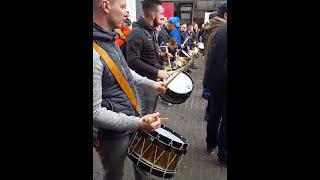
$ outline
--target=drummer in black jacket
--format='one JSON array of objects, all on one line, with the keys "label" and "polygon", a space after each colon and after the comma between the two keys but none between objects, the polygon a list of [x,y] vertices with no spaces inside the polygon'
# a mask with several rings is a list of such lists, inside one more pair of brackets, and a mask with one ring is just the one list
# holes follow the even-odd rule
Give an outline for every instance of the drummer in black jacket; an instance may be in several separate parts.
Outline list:
[{"label": "drummer in black jacket", "polygon": [[[161,0],[144,0],[142,5],[143,13],[144,15],[140,17],[138,21],[134,24],[131,32],[128,37],[127,44],[126,53],[126,57],[129,67],[140,75],[156,81],[158,79],[162,80],[168,78],[169,76],[166,70],[162,67],[163,63],[162,57],[160,55],[160,51],[159,46],[157,42],[155,31],[156,31],[155,27],[159,26],[161,16],[164,10],[161,5]],[[141,114],[144,115],[152,113],[156,103],[156,94],[152,90],[138,87],[139,98],[141,106]]]}]

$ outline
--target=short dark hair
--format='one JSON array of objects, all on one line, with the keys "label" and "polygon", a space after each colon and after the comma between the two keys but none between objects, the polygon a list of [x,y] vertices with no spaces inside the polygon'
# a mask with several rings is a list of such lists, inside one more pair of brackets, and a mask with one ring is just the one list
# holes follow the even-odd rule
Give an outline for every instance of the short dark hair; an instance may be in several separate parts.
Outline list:
[{"label": "short dark hair", "polygon": [[187,22],[183,21],[185,22],[181,22],[180,25],[181,26],[184,24],[186,24],[187,27]]},{"label": "short dark hair", "polygon": [[218,6],[217,11],[218,14],[216,15],[221,18],[225,17],[224,16],[224,13],[228,12],[227,11],[227,2],[223,2]]},{"label": "short dark hair", "polygon": [[180,25],[185,24],[187,25],[188,23],[186,21],[182,21],[180,24]]},{"label": "short dark hair", "polygon": [[142,3],[142,9],[144,14],[147,15],[151,12],[156,10],[157,6],[160,5],[161,5],[161,0],[144,0]]}]

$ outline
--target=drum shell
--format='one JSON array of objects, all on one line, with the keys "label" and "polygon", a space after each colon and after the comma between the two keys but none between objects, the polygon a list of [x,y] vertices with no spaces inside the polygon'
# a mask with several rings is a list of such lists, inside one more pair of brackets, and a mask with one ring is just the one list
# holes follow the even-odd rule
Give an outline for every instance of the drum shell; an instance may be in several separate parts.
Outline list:
[{"label": "drum shell", "polygon": [[180,104],[185,102],[190,96],[192,92],[194,87],[194,83],[190,76],[186,73],[182,72],[183,73],[189,77],[192,83],[192,88],[190,92],[186,93],[183,94],[172,91],[170,88],[167,89],[165,94],[160,94],[160,98],[165,101],[173,104]]},{"label": "drum shell", "polygon": [[[184,155],[187,151],[189,145],[189,141],[185,138],[181,136],[174,131],[168,128],[161,124],[161,128],[162,128],[171,133],[180,139],[183,143],[178,142],[171,140],[167,137],[155,131],[151,133],[141,132],[143,131],[137,131],[131,140],[130,145],[128,149],[128,155],[131,160],[141,169],[154,175],[159,177],[170,178],[174,176],[177,171],[179,163],[182,159]],[[158,161],[157,160],[153,165],[154,159],[159,157],[161,155]],[[168,163],[172,160],[171,164]],[[144,152],[144,154],[141,153]]]}]

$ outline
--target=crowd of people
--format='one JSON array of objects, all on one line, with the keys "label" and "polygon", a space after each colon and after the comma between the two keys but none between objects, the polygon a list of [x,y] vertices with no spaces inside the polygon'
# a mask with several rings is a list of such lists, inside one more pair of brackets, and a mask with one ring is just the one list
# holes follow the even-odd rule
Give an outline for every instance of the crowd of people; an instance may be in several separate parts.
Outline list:
[{"label": "crowd of people", "polygon": [[[181,57],[186,57],[184,53],[196,48],[200,42],[204,44],[203,59],[207,62],[203,80],[203,90],[202,97],[208,100],[208,105],[206,109],[207,131],[206,141],[207,145],[207,152],[212,155],[218,147],[218,162],[223,165],[227,165],[226,116],[227,40],[227,3],[220,4],[215,12],[209,15],[209,23],[203,24],[200,29],[196,22],[189,24],[181,21],[179,17],[169,17],[168,20],[163,20],[163,8],[160,0],[143,0],[142,5],[143,14],[136,22],[131,22],[129,13],[126,9],[126,0],[93,0],[93,133],[93,149],[95,165],[94,170],[95,179],[114,180],[121,180],[123,176],[123,169],[130,138],[136,130],[151,132],[160,127],[161,121],[159,117],[160,113],[156,111],[156,105],[159,98],[158,94],[165,93],[168,87],[164,83],[170,76],[165,67],[174,68],[174,62]],[[134,166],[134,175],[136,180],[142,180],[150,178],[145,172]],[[198,69],[193,62],[185,72],[190,74]],[[153,117],[153,122],[149,123],[145,121],[146,117]],[[167,51],[163,51],[160,47],[167,47]]]}]

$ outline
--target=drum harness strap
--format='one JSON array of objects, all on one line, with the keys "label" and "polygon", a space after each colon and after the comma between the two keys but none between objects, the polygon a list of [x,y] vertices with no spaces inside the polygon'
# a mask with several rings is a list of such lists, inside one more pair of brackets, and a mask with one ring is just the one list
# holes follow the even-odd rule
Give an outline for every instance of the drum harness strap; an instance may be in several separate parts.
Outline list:
[{"label": "drum harness strap", "polygon": [[[121,88],[124,92],[133,106],[136,112],[140,115],[138,109],[139,111],[139,106],[132,90],[129,84],[117,66],[113,61],[105,50],[100,47],[97,43],[93,41],[93,47],[99,54],[105,62]],[[99,138],[96,138],[95,142],[95,146],[98,147],[100,144]]]},{"label": "drum harness strap", "polygon": [[137,113],[139,114],[139,107],[136,99],[132,89],[131,88],[129,84],[117,66],[112,60],[105,50],[100,47],[96,42],[93,42],[93,47],[99,54],[103,59],[108,66],[111,72],[114,76],[119,85],[126,95],[130,101],[134,108]]}]

